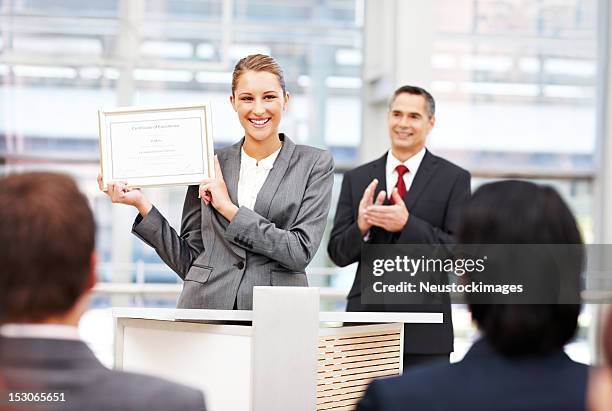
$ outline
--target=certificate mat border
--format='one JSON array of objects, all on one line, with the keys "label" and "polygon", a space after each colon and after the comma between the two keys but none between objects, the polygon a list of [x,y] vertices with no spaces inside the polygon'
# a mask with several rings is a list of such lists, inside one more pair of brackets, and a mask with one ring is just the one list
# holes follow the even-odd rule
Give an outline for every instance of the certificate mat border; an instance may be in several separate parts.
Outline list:
[{"label": "certificate mat border", "polygon": [[110,118],[123,115],[169,112],[191,110],[199,111],[200,117],[204,119],[204,125],[203,130],[206,132],[201,135],[202,141],[202,147],[207,148],[202,154],[202,161],[207,155],[208,175],[198,175],[197,179],[191,177],[193,174],[186,175],[185,180],[157,183],[129,184],[128,180],[128,187],[134,188],[149,187],[179,186],[184,185],[198,185],[205,178],[214,178],[214,145],[212,137],[212,119],[210,106],[210,102],[194,105],[160,106],[149,106],[127,107],[108,109],[102,109],[98,110],[98,121],[100,152],[100,162],[103,187],[104,192],[107,190],[108,183],[114,181],[110,179],[109,170],[112,164],[109,149],[110,141],[107,141],[110,137],[108,130]]},{"label": "certificate mat border", "polygon": [[[198,121],[200,131],[203,132],[205,127],[202,123],[202,117],[205,117],[200,115],[200,116],[185,117],[179,118],[179,117],[164,119],[157,119],[156,121],[184,120],[193,119],[197,119]],[[114,121],[108,120],[108,126],[110,127],[115,124],[128,123],[150,122],[152,120],[142,120],[125,122],[119,121]],[[181,173],[177,174],[170,174],[166,177],[172,177],[184,175],[185,176],[201,176],[203,173],[190,173],[188,174]],[[113,152],[113,144],[112,135],[109,134],[108,139],[109,144],[110,148],[110,157],[114,159]],[[200,141],[200,146],[202,154],[202,161],[206,160],[204,156],[205,143],[204,141]],[[111,177],[115,175],[115,172],[113,168],[113,162],[111,162]],[[155,178],[159,176],[140,176],[134,178]],[[118,180],[122,177],[116,177],[118,178],[112,180]],[[204,124],[206,121],[204,118]]]}]

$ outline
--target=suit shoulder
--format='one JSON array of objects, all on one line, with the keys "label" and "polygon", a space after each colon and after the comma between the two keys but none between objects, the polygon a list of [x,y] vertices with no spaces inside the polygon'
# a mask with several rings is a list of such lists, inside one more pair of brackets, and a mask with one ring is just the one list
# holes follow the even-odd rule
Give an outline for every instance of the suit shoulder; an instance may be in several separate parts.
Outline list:
[{"label": "suit shoulder", "polygon": [[294,153],[300,156],[317,158],[322,157],[331,157],[331,153],[327,150],[307,145],[296,144],[294,149]]},{"label": "suit shoulder", "polygon": [[113,391],[106,391],[118,393],[124,391],[129,398],[133,401],[145,404],[156,404],[157,409],[185,409],[204,410],[204,398],[202,392],[194,388],[168,381],[160,378],[125,372],[111,371],[108,382],[113,387]]},{"label": "suit shoulder", "polygon": [[234,144],[232,144],[221,148],[215,149],[214,152],[217,155],[224,155],[231,151],[234,147]]},{"label": "suit shoulder", "polygon": [[380,161],[380,157],[367,163],[363,164],[345,172],[344,175],[345,177],[358,178],[364,176],[369,177],[371,171],[376,165]]},{"label": "suit shoulder", "polygon": [[448,172],[452,172],[453,174],[462,175],[466,175],[471,177],[471,175],[469,171],[461,167],[450,161],[443,158],[430,153],[434,159],[436,159],[440,166],[442,166]]},{"label": "suit shoulder", "polygon": [[447,364],[433,365],[413,368],[410,373],[394,377],[375,380],[371,383],[370,390],[370,395],[375,396],[377,400],[385,404],[385,409],[399,409],[404,404],[411,403],[415,409],[423,409],[431,406],[441,389],[445,385],[443,381],[452,368]]},{"label": "suit shoulder", "polygon": [[193,388],[166,380],[161,378],[129,372],[115,371],[111,371],[110,377],[118,382],[125,383],[129,385],[138,384],[139,388],[145,390],[157,391],[157,390],[180,393],[199,393],[199,391]]},{"label": "suit shoulder", "polygon": [[294,154],[298,158],[303,160],[308,159],[314,163],[327,164],[333,168],[333,158],[330,152],[326,150],[306,145],[297,144],[295,145]]},{"label": "suit shoulder", "polygon": [[566,365],[566,369],[570,372],[573,373],[578,376],[586,376],[588,375],[590,371],[590,367],[587,365],[583,363],[574,361],[575,360],[569,359],[568,360]]}]

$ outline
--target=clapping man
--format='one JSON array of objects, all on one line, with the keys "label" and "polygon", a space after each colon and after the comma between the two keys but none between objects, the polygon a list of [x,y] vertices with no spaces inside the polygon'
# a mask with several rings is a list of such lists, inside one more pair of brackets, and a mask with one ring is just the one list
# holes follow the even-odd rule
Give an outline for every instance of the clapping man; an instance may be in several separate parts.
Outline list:
[{"label": "clapping man", "polygon": [[[430,93],[420,87],[404,86],[396,90],[390,103],[387,120],[391,149],[380,158],[345,173],[328,248],[328,252],[332,260],[341,267],[360,261],[364,244],[448,244],[453,242],[459,209],[470,196],[470,174],[465,170],[429,152],[425,147],[428,136],[435,124],[435,102]],[[389,305],[385,306],[364,304],[361,300],[361,286],[360,267],[348,296],[347,311],[424,311],[443,312],[444,324],[411,324],[405,326],[404,367],[437,360],[448,361],[453,348],[453,334],[450,305],[448,301],[441,305]]]}]

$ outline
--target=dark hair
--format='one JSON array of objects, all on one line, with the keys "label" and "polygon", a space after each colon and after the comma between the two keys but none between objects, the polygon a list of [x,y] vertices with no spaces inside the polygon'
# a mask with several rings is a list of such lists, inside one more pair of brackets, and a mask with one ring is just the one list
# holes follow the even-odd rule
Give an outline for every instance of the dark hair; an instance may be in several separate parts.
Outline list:
[{"label": "dark hair", "polygon": [[[477,190],[462,211],[458,230],[457,241],[462,244],[583,244],[574,218],[567,205],[553,188],[522,181],[503,181],[484,185]],[[468,294],[467,299],[474,320],[492,346],[504,355],[540,354],[560,349],[575,335],[581,304],[478,304]],[[572,247],[573,254],[567,258],[564,270],[568,270],[570,280],[579,285],[584,252],[583,246]],[[551,272],[553,276],[558,277],[557,264],[551,271],[550,258],[546,257],[529,261],[530,271],[536,275],[546,275]],[[519,273],[526,266],[520,261],[511,261],[507,269],[509,273]],[[580,300],[577,285],[574,302]]]},{"label": "dark hair", "polygon": [[234,93],[240,76],[245,72],[250,70],[259,72],[263,71],[271,73],[277,77],[284,94],[286,94],[286,89],[284,77],[282,69],[272,57],[261,54],[253,54],[255,55],[250,55],[239,60],[234,69],[232,77],[232,96]]},{"label": "dark hair", "polygon": [[12,175],[0,179],[0,263],[0,323],[11,322],[34,322],[65,313],[72,308],[85,289],[91,267],[91,258],[94,247],[95,226],[93,216],[86,198],[79,190],[74,180],[66,175],[44,172],[32,172]]},{"label": "dark hair", "polygon": [[422,88],[415,86],[405,85],[396,89],[389,103],[390,108],[397,97],[397,96],[404,93],[412,95],[417,95],[423,97],[425,101],[428,115],[432,119],[435,115],[435,101],[433,97],[429,92]]}]

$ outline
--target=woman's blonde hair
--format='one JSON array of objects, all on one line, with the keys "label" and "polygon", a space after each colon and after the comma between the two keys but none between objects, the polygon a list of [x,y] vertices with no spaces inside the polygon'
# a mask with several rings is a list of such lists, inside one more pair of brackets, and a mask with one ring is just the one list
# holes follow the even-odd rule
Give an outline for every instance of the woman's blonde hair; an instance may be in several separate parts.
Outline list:
[{"label": "woman's blonde hair", "polygon": [[240,76],[245,72],[250,70],[259,72],[264,71],[274,74],[277,78],[283,91],[283,94],[286,94],[286,89],[284,77],[282,69],[272,57],[261,54],[254,54],[243,58],[239,61],[234,68],[232,80],[232,96],[234,93]]}]

